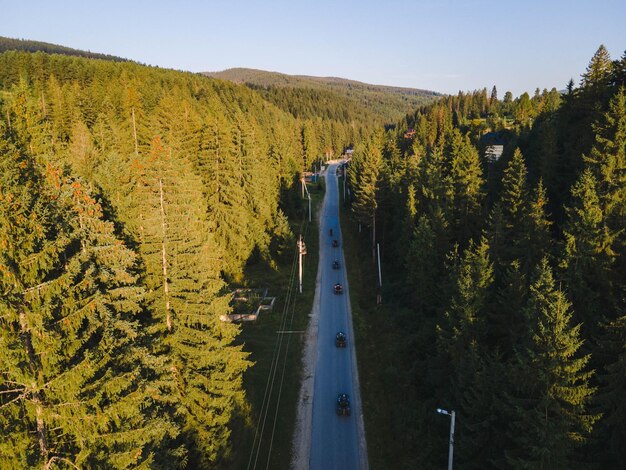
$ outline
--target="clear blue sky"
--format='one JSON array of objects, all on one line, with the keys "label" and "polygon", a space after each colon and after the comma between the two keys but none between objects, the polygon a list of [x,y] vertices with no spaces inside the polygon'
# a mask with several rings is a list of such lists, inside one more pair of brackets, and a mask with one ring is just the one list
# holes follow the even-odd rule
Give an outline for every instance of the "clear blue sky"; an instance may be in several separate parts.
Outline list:
[{"label": "clear blue sky", "polygon": [[55,43],[71,47],[116,55],[157,66],[193,71],[214,71],[232,67],[248,67],[294,74],[343,77],[372,83],[416,87],[451,93],[496,85],[501,98],[507,89],[516,95],[537,88],[564,88],[569,79],[578,80],[599,44],[605,44],[613,58],[620,58],[626,49],[626,0],[526,0],[363,0],[359,1],[325,0],[206,0],[172,1],[124,0],[14,1],[0,0],[0,35]]}]

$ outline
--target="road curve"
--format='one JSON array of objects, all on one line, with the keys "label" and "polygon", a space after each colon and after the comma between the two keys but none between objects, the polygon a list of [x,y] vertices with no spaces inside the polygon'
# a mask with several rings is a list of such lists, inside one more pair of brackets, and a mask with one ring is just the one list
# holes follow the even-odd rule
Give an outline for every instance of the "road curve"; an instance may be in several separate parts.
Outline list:
[{"label": "road curve", "polygon": [[[338,164],[330,164],[326,173],[326,199],[320,219],[320,265],[319,304],[319,318],[317,340],[317,357],[315,366],[310,457],[309,468],[315,470],[340,469],[345,470],[355,469],[364,470],[368,469],[366,443],[359,387],[358,374],[347,279],[339,219],[339,205],[338,182],[336,172]],[[352,411],[350,416],[337,416],[335,405],[338,393],[347,393],[350,397]],[[337,348],[335,344],[335,335],[339,330],[347,334],[347,348]],[[343,296],[334,294],[333,287],[334,283],[341,283],[344,288]],[[340,270],[331,269],[334,259],[340,260]],[[339,247],[332,247],[332,239],[339,240]],[[333,236],[328,233],[332,228]]]}]

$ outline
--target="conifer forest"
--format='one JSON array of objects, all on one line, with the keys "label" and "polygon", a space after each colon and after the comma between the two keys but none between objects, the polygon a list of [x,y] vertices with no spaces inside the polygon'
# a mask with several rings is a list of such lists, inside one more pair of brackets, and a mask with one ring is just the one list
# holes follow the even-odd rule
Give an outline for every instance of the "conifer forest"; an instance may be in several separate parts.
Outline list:
[{"label": "conifer forest", "polygon": [[244,326],[219,320],[231,311],[230,288],[242,282],[251,259],[268,263],[291,257],[297,239],[291,225],[303,218],[300,178],[353,147],[354,153],[346,167],[342,222],[364,250],[345,262],[364,273],[362,290],[376,294],[372,250],[379,244],[383,279],[380,307],[366,296],[354,310],[370,468],[446,468],[448,420],[433,411],[439,407],[456,410],[455,469],[626,469],[626,54],[614,60],[601,45],[578,80],[563,90],[537,90],[516,97],[495,87],[452,95],[425,94],[416,108],[398,113],[398,102],[376,89],[377,101],[307,85],[239,84],[199,74],[159,68],[101,55],[10,44],[0,52],[0,469],[144,468],[231,469],[236,446],[237,427],[251,418],[244,379],[256,364],[239,337]]},{"label": "conifer forest", "polygon": [[[364,318],[365,353],[380,363],[368,380],[384,384],[369,398],[364,384],[366,423],[368,410],[374,410],[376,426],[385,430],[374,434],[367,425],[371,464],[381,468],[401,455],[397,468],[445,468],[447,420],[434,412],[437,407],[456,410],[455,465],[466,469],[509,468],[523,469],[626,468],[626,171],[626,55],[613,62],[602,45],[592,58],[578,85],[571,81],[564,92],[539,90],[513,100],[509,92],[499,99],[496,87],[444,98],[409,115],[387,131],[380,129],[356,148],[347,173],[352,190],[351,214],[367,230],[366,243],[371,248],[372,238],[380,242],[387,283],[382,295],[388,305]],[[487,146],[502,144],[504,152],[497,160],[485,158]],[[368,328],[367,322],[383,314],[385,319]]]}]

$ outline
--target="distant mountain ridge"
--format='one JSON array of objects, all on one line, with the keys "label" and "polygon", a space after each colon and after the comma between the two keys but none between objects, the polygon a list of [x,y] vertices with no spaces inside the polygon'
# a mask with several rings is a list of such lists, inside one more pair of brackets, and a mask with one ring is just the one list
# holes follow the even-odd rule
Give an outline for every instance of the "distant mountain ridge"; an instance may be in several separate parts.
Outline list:
[{"label": "distant mountain ridge", "polygon": [[126,62],[131,60],[117,56],[81,50],[50,43],[38,41],[11,38],[0,36],[0,53],[8,51],[42,52],[50,54],[57,54],[98,59],[119,62]]},{"label": "distant mountain ridge", "polygon": [[[396,122],[419,107],[428,104],[443,95],[433,91],[413,88],[370,84],[354,80],[336,77],[322,77],[302,75],[292,75],[247,68],[233,68],[218,72],[203,72],[205,76],[244,85],[256,91],[267,101],[275,105],[299,119],[329,119],[344,123],[359,123],[365,125],[379,125]],[[0,36],[0,53],[11,51],[39,52],[119,62],[137,62],[122,57],[77,49],[55,44],[39,41],[12,38]]]},{"label": "distant mountain ridge", "polygon": [[278,72],[266,71],[257,69],[243,68],[232,68],[221,71],[215,72],[204,72],[205,75],[238,83],[251,84],[262,86],[301,86],[304,84],[317,84],[340,87],[352,87],[358,89],[365,89],[375,91],[381,91],[393,93],[432,96],[441,96],[441,94],[434,91],[414,88],[371,84],[354,80],[337,77],[324,77],[304,75],[291,75]]},{"label": "distant mountain ridge", "polygon": [[366,108],[388,122],[394,122],[407,113],[412,112],[418,107],[428,103],[443,95],[434,91],[412,88],[370,84],[353,80],[335,77],[321,77],[302,75],[291,75],[275,72],[245,68],[232,68],[217,72],[204,72],[203,75],[246,85],[252,88],[266,90],[290,88],[300,90],[312,90],[330,92],[343,99],[347,99],[360,108]]}]

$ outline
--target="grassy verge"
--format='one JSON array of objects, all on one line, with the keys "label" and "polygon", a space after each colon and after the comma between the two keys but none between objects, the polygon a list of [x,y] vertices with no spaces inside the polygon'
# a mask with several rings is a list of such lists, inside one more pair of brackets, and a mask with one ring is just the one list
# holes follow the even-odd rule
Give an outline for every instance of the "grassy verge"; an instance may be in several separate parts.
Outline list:
[{"label": "grassy verge", "polygon": [[[242,426],[234,432],[233,456],[227,468],[247,469],[253,445],[256,428],[259,423],[259,436],[263,427],[262,409],[278,336],[277,331],[281,330],[283,312],[287,309],[286,330],[303,331],[307,328],[314,296],[319,254],[318,224],[314,216],[312,222],[303,230],[301,221],[292,221],[292,231],[296,237],[303,231],[307,250],[304,263],[303,294],[297,294],[297,265],[292,288],[293,292],[290,303],[286,306],[288,288],[292,272],[293,257],[273,268],[262,262],[246,267],[245,278],[247,287],[269,287],[269,295],[278,297],[272,311],[261,315],[255,323],[244,324],[240,338],[255,364],[244,376],[244,385],[251,408],[252,426]],[[266,468],[269,454],[269,469],[288,469],[290,463],[297,402],[301,381],[301,362],[304,334],[284,334],[280,357],[270,398],[258,458],[255,452],[250,468],[254,468],[254,460],[257,459],[257,468]],[[313,209],[317,214],[324,192],[314,185],[310,188]],[[281,388],[283,368],[285,372]],[[259,445],[257,436],[255,450]]]}]

